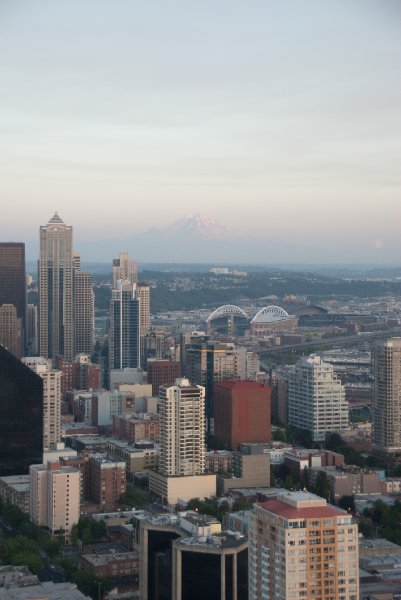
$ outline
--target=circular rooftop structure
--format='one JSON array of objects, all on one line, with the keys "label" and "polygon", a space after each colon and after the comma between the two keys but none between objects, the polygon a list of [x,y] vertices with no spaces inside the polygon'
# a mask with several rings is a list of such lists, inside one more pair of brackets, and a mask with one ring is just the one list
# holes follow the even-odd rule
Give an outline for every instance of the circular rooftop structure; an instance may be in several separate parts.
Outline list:
[{"label": "circular rooftop structure", "polygon": [[291,319],[291,316],[282,308],[274,305],[270,305],[265,307],[258,311],[251,321],[251,324],[273,323],[284,320]]},{"label": "circular rooftop structure", "polygon": [[221,306],[211,313],[205,322],[209,323],[214,320],[219,319],[225,317],[241,317],[246,319],[248,318],[245,312],[240,308],[234,305],[229,304]]}]

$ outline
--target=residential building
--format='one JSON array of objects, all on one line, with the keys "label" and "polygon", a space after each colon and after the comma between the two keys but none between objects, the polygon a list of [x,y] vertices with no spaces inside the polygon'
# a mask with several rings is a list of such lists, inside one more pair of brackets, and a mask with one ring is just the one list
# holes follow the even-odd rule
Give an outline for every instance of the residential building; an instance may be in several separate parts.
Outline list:
[{"label": "residential building", "polygon": [[141,335],[144,335],[148,333],[150,329],[150,287],[147,283],[139,282],[136,287],[136,294],[140,301],[140,327]]},{"label": "residential building", "polygon": [[375,451],[390,458],[392,455],[395,459],[401,452],[401,337],[375,342],[373,348],[373,373],[374,377],[373,398],[373,421],[372,446]]},{"label": "residential building", "polygon": [[267,600],[271,598],[278,600],[331,600],[359,600],[358,543],[358,528],[348,513],[327,504],[326,500],[306,492],[286,492],[279,495],[277,499],[268,501],[258,505],[249,515],[249,600]]},{"label": "residential building", "polygon": [[43,382],[43,446],[44,450],[54,449],[61,440],[61,379],[62,375],[61,371],[51,369],[51,361],[47,360],[42,357],[23,357],[22,362],[42,378]]},{"label": "residential building", "polygon": [[27,307],[27,356],[38,356],[38,307],[33,304],[28,304]]},{"label": "residential building", "polygon": [[126,463],[122,461],[116,461],[102,454],[97,454],[89,457],[89,474],[90,498],[97,504],[101,510],[115,510],[121,497],[126,492]]},{"label": "residential building", "polygon": [[323,441],[327,433],[335,431],[340,432],[349,428],[349,408],[345,398],[344,387],[336,376],[332,365],[324,362],[322,358],[313,354],[308,357],[302,358],[297,363],[293,372],[288,375],[288,423],[292,426],[310,431],[313,441]]},{"label": "residential building", "polygon": [[216,482],[215,475],[205,474],[205,391],[202,386],[191,385],[188,379],[176,379],[175,385],[171,386],[165,385],[160,387],[160,414],[161,418],[159,472],[150,472],[149,481],[149,488],[151,492],[167,498],[168,503],[175,504],[178,498],[188,499],[195,496],[202,497],[214,495]]},{"label": "residential building", "polygon": [[126,413],[128,414],[117,415],[113,415],[113,435],[129,442],[136,442],[142,440],[150,440],[158,442],[160,439],[160,416],[157,414],[142,414]]},{"label": "residential building", "polygon": [[244,442],[268,443],[271,438],[271,387],[254,381],[244,381],[226,380],[214,385],[214,436],[231,449],[237,449],[240,444]]},{"label": "residential building", "polygon": [[52,535],[59,535],[68,540],[73,525],[77,523],[80,517],[80,471],[71,467],[62,467],[59,461],[50,461],[46,464],[31,465],[30,470],[30,515],[32,522],[49,530]]},{"label": "residential building", "polygon": [[30,479],[29,473],[25,475],[13,475],[6,477],[0,477],[0,498],[5,504],[9,504],[18,507],[24,514],[29,514],[29,501]]},{"label": "residential building", "polygon": [[68,391],[74,390],[91,391],[100,389],[100,366],[97,364],[92,364],[90,361],[90,356],[87,354],[80,354],[75,357],[75,360],[71,362],[67,362],[60,356],[56,357],[56,368],[62,372],[62,378],[61,382],[62,390],[62,397],[65,398]]},{"label": "residential building", "polygon": [[[21,344],[19,357],[25,352],[26,321],[27,305],[26,280],[25,263],[25,244],[17,242],[0,242],[0,306],[4,304],[11,304],[15,306],[16,310],[16,315],[19,327],[19,337]],[[0,343],[4,344],[0,337]]]},{"label": "residential building", "polygon": [[43,446],[43,379],[35,373],[0,344],[0,476],[28,474],[31,463],[38,463],[42,462]]}]

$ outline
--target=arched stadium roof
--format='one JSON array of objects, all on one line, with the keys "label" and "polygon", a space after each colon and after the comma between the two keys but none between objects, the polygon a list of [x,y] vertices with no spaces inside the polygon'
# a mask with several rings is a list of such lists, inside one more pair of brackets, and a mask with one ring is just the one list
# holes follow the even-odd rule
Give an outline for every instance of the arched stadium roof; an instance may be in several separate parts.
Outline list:
[{"label": "arched stadium roof", "polygon": [[221,306],[212,312],[209,316],[206,322],[210,322],[211,321],[219,318],[233,316],[237,316],[242,317],[247,319],[248,318],[245,312],[240,308],[234,305],[228,305],[230,304]]},{"label": "arched stadium roof", "polygon": [[258,311],[251,321],[251,323],[269,323],[287,319],[291,316],[282,308],[274,305],[270,305],[265,307]]}]

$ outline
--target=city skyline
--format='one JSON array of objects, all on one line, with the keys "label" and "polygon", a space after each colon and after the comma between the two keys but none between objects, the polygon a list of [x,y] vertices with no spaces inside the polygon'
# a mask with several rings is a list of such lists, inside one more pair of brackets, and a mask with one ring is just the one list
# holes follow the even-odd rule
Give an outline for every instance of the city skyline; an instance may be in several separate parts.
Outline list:
[{"label": "city skyline", "polygon": [[[77,244],[90,260],[106,261],[122,249],[142,261],[156,259],[138,254],[133,241],[149,228],[162,229],[189,213],[202,213],[217,220],[242,236],[265,241],[254,245],[255,262],[314,262],[345,262],[394,263],[401,250],[397,227],[401,216],[399,171],[400,137],[398,62],[401,55],[399,28],[400,5],[392,0],[345,3],[338,1],[325,5],[313,0],[272,5],[256,2],[250,7],[229,3],[156,6],[122,2],[112,8],[103,3],[51,2],[40,0],[34,7],[27,3],[3,3],[0,12],[0,64],[3,76],[0,161],[2,165],[1,193],[8,205],[7,218],[0,225],[0,238],[26,241],[28,258],[36,257],[36,228],[57,209],[76,229]],[[232,260],[249,262],[251,254],[244,246]],[[160,251],[161,260],[174,260]],[[187,260],[202,261],[196,253]]]}]

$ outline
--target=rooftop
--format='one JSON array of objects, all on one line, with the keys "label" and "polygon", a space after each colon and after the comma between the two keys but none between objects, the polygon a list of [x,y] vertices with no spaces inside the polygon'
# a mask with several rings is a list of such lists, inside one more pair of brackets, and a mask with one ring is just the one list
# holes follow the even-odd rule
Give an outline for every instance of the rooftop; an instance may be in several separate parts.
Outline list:
[{"label": "rooftop", "polygon": [[215,384],[215,388],[216,387],[227,389],[235,389],[235,391],[245,392],[259,390],[268,389],[267,385],[255,381],[247,380],[226,380],[219,383]]}]

